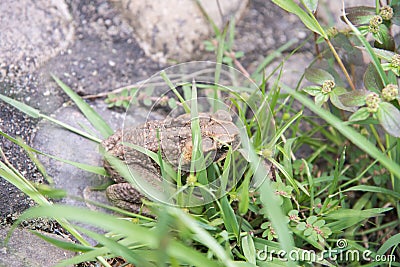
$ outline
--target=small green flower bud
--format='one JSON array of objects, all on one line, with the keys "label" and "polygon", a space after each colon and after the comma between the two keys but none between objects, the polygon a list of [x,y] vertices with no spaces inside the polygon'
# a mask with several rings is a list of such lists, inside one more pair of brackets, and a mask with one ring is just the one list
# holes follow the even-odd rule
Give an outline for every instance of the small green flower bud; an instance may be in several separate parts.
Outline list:
[{"label": "small green flower bud", "polygon": [[282,121],[283,119],[285,121],[290,119],[291,117],[291,115],[289,113],[285,112],[282,117]]},{"label": "small green flower bud", "polygon": [[370,20],[370,24],[369,24],[370,26],[379,27],[380,24],[382,24],[383,20],[381,16],[380,15],[377,15],[373,16]]},{"label": "small green flower bud", "polygon": [[360,131],[361,134],[365,136],[369,136],[370,135],[367,129],[366,128],[362,128]]},{"label": "small green flower bud", "polygon": [[267,149],[263,149],[261,153],[264,158],[269,158],[273,155],[273,151],[271,149],[265,148]]},{"label": "small green flower bud", "polygon": [[378,108],[379,108],[379,104],[381,101],[378,94],[374,93],[371,93],[366,96],[366,104],[367,108],[370,113],[374,113],[377,112]]},{"label": "small green flower bud", "polygon": [[326,94],[332,91],[332,90],[335,86],[335,82],[332,80],[326,80],[322,85],[322,93]]},{"label": "small green flower bud", "polygon": [[194,186],[197,181],[197,177],[195,175],[191,174],[187,177],[187,184],[190,186]]},{"label": "small green flower bud", "polygon": [[399,94],[399,90],[397,85],[393,84],[389,84],[384,88],[382,90],[382,98],[386,101],[391,101],[397,98],[398,94]]},{"label": "small green flower bud", "polygon": [[379,26],[369,25],[368,31],[371,33],[375,33],[375,34],[379,32]]},{"label": "small green flower bud", "polygon": [[230,192],[230,197],[232,201],[239,201],[239,197],[237,193],[236,192],[232,192],[231,194]]},{"label": "small green flower bud", "polygon": [[400,66],[400,55],[398,54],[396,54],[392,56],[390,60],[390,65],[395,68],[399,68]]},{"label": "small green flower bud", "polygon": [[379,15],[385,20],[390,20],[393,16],[393,11],[392,7],[388,6],[385,6],[381,8],[380,11]]}]

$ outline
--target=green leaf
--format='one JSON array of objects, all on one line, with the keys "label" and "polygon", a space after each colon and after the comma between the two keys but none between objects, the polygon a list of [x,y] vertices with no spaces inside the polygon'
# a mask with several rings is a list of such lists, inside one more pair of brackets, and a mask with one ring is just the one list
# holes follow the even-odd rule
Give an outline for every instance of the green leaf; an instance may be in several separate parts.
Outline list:
[{"label": "green leaf", "polygon": [[248,232],[247,235],[242,238],[242,248],[244,255],[249,263],[256,265],[256,252],[254,244],[254,242],[251,235]]},{"label": "green leaf", "polygon": [[320,228],[325,225],[325,221],[323,220],[317,220],[313,225],[313,227],[317,227]]},{"label": "green leaf", "polygon": [[387,61],[390,61],[391,59],[396,53],[395,53],[391,51],[386,50],[377,48],[373,48],[374,53],[378,56],[376,57],[383,59]]},{"label": "green leaf", "polygon": [[228,232],[233,233],[234,233],[237,238],[239,235],[239,225],[238,223],[234,212],[228,201],[226,196],[220,199],[222,211],[222,216],[224,220],[224,224]]},{"label": "green leaf", "polygon": [[381,102],[378,109],[377,116],[379,121],[385,130],[391,135],[395,137],[400,137],[400,112],[395,106],[390,103],[386,102]]},{"label": "green leaf", "polygon": [[239,213],[242,215],[246,214],[248,210],[249,206],[249,188],[250,178],[251,172],[247,172],[243,182],[241,186],[240,185],[239,198]]},{"label": "green leaf", "polygon": [[361,121],[367,119],[370,115],[370,113],[366,107],[364,107],[359,109],[349,117],[348,121]]},{"label": "green leaf", "polygon": [[355,25],[365,24],[369,24],[370,21],[373,16],[376,15],[376,9],[373,7],[362,6],[359,6],[355,7],[350,7],[345,9],[347,18]]},{"label": "green leaf", "polygon": [[301,230],[299,231],[304,231],[306,228],[306,223],[304,222],[299,222],[301,223],[297,224],[296,229]]},{"label": "green leaf", "polygon": [[317,217],[313,215],[313,216],[308,217],[306,221],[307,221],[307,223],[312,225],[319,219]]},{"label": "green leaf", "polygon": [[317,85],[315,86],[308,86],[302,89],[304,91],[308,94],[312,96],[316,96],[319,93],[321,93],[321,88],[322,90],[321,86],[317,86]]},{"label": "green leaf", "polygon": [[400,6],[397,0],[392,0],[391,2],[391,6],[393,9],[393,13],[394,13],[392,18],[391,21],[392,22],[396,25],[400,25]]},{"label": "green leaf", "polygon": [[310,29],[312,31],[317,33],[327,39],[327,35],[326,34],[314,16],[308,14],[302,9],[292,0],[272,0],[272,1],[283,9],[298,16],[302,21],[306,27]]},{"label": "green leaf", "polygon": [[389,35],[390,35],[387,27],[383,24],[379,25],[379,31],[376,33],[374,33],[372,34],[374,38],[378,45],[378,48],[384,49],[389,51],[393,50],[393,39],[390,39]]},{"label": "green leaf", "polygon": [[365,98],[368,93],[367,91],[363,90],[354,90],[356,91],[351,91],[344,94],[342,94],[339,96],[338,97],[339,101],[344,105],[348,107],[357,107],[365,105]]},{"label": "green leaf", "polygon": [[379,32],[377,34],[373,34],[374,37],[377,36],[376,41],[374,44],[374,47],[382,49],[391,51],[395,51],[396,47],[396,45],[394,39],[390,33],[388,28],[386,25],[382,24],[381,24],[379,28]]},{"label": "green leaf", "polygon": [[330,80],[334,81],[334,77],[331,74],[324,70],[315,68],[307,68],[305,72],[305,78],[309,81],[315,83],[319,85],[322,85],[325,81]]},{"label": "green leaf", "polygon": [[335,87],[329,95],[331,103],[336,107],[339,109],[348,111],[353,112],[357,109],[354,107],[345,106],[342,102],[341,102],[339,97],[347,92],[345,88],[341,87]]},{"label": "green leaf", "polygon": [[344,35],[346,34],[340,32],[334,36],[331,41],[335,48],[337,47],[338,48],[338,52],[342,56],[344,61],[359,66],[363,66],[365,65],[364,61],[363,54],[360,49],[355,47],[353,43],[349,40],[350,36]]},{"label": "green leaf", "polygon": [[348,20],[346,16],[343,17],[344,20],[349,26],[359,40],[363,45],[372,60],[372,62],[374,65],[384,85],[387,85],[389,81],[387,76],[382,67],[380,60],[379,60],[374,52],[372,47],[363,35],[361,35],[360,31]]},{"label": "green leaf", "polygon": [[363,78],[365,88],[372,92],[379,93],[382,88],[384,87],[380,76],[379,75],[376,69],[372,63],[370,63],[367,68]]},{"label": "green leaf", "polygon": [[93,126],[96,129],[100,132],[104,139],[105,138],[106,138],[113,134],[114,131],[109,126],[98,113],[91,108],[83,99],[70,88],[55,76],[53,74],[53,78],[56,82],[63,90],[74,102],[87,119]]},{"label": "green leaf", "polygon": [[315,96],[315,104],[319,107],[321,107],[323,104],[324,103],[328,101],[329,97],[329,95],[327,94],[320,93]]}]

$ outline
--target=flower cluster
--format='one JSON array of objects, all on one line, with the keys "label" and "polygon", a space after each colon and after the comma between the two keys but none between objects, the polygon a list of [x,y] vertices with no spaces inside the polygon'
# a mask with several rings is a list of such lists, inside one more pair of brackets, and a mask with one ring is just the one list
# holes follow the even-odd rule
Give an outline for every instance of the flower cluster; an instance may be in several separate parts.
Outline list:
[{"label": "flower cluster", "polygon": [[381,8],[380,11],[379,15],[383,18],[382,19],[386,20],[390,20],[393,16],[393,11],[392,7],[388,6],[385,6]]},{"label": "flower cluster", "polygon": [[370,113],[374,113],[378,111],[379,105],[379,104],[381,101],[379,95],[373,92],[366,96],[366,102],[367,108]]},{"label": "flower cluster", "polygon": [[391,67],[395,68],[399,68],[400,66],[400,55],[398,54],[394,54],[390,59],[390,63]]},{"label": "flower cluster", "polygon": [[399,94],[399,90],[397,85],[393,84],[389,84],[384,88],[382,90],[382,97],[384,100],[389,102],[396,99],[397,98]]},{"label": "flower cluster", "polygon": [[379,31],[379,26],[382,24],[383,20],[381,16],[379,15],[375,15],[370,19],[369,26],[369,32],[374,33],[378,33]]},{"label": "flower cluster", "polygon": [[335,82],[332,80],[327,80],[323,82],[322,87],[322,93],[327,94],[332,91],[332,90],[335,86]]}]

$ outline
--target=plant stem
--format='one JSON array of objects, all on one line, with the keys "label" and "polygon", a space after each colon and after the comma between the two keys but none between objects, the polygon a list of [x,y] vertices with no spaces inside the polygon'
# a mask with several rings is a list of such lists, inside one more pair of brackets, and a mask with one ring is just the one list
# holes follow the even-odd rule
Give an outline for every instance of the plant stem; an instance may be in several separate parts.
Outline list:
[{"label": "plant stem", "polygon": [[329,39],[325,38],[325,40],[333,54],[343,72],[346,77],[347,80],[352,90],[355,90],[355,87],[352,80],[343,63],[336,51]]},{"label": "plant stem", "polygon": [[385,152],[385,149],[380,139],[379,135],[376,130],[374,126],[375,125],[370,124],[370,127],[373,134],[375,138],[380,149],[384,152]]}]

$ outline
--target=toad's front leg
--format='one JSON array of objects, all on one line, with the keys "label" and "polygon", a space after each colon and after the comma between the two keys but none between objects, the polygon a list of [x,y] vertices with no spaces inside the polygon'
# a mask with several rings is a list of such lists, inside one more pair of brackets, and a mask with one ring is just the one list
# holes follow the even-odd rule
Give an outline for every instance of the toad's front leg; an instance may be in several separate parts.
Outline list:
[{"label": "toad's front leg", "polygon": [[159,194],[163,192],[162,188],[161,179],[160,175],[149,167],[147,168],[141,166],[137,164],[132,164],[129,166],[135,182],[136,188],[131,184],[127,182],[121,177],[114,177],[114,179],[117,183],[109,186],[106,191],[106,194],[110,202],[114,205],[125,210],[131,211],[137,213],[141,211],[148,213],[147,208],[142,207],[142,199],[146,198],[138,189],[144,190],[149,197],[155,199],[159,199],[161,195]]},{"label": "toad's front leg", "polygon": [[113,205],[128,211],[131,211],[137,213],[141,212],[142,203],[141,199],[145,196],[142,194],[129,183],[118,183],[109,186],[106,191],[106,194],[109,200]]}]

